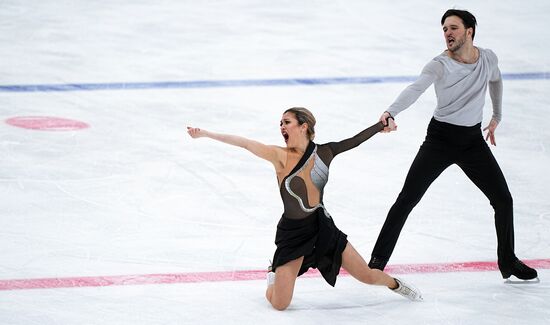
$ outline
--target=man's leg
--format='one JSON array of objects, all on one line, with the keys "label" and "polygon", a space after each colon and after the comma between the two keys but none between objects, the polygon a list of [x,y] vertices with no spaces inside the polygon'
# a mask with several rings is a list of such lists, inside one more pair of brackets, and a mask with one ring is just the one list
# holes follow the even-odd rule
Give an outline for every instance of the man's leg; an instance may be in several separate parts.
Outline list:
[{"label": "man's leg", "polygon": [[485,195],[489,200],[495,212],[494,217],[497,239],[497,250],[498,264],[501,272],[504,278],[508,278],[512,274],[521,279],[528,279],[537,278],[537,271],[528,267],[518,260],[514,252],[513,200],[508,188],[505,178],[496,160],[487,144],[480,138],[480,143],[473,148],[466,151],[460,156],[458,164],[468,177]]},{"label": "man's leg", "polygon": [[396,201],[390,209],[372,252],[369,267],[383,270],[394,249],[401,231],[408,216],[432,183],[446,168],[452,164],[449,152],[443,145],[423,144],[421,147],[410,168],[403,187]]}]

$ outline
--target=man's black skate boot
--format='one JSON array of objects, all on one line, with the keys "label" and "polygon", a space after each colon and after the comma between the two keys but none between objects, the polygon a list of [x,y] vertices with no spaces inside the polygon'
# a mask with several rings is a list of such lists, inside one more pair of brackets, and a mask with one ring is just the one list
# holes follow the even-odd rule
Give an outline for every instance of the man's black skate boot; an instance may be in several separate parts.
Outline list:
[{"label": "man's black skate boot", "polygon": [[508,279],[512,274],[519,279],[524,280],[530,280],[534,279],[538,277],[537,271],[534,269],[526,265],[521,261],[519,259],[515,259],[510,265],[506,267],[499,265],[500,271],[504,279]]},{"label": "man's black skate boot", "polygon": [[383,271],[388,261],[387,259],[384,259],[372,256],[369,263],[368,264],[369,268],[373,269],[377,269]]}]

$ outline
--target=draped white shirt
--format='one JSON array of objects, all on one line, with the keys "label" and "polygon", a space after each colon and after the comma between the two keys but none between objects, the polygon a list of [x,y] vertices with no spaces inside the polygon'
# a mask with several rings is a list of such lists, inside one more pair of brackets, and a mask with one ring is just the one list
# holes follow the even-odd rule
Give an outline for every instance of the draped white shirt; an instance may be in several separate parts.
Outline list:
[{"label": "draped white shirt", "polygon": [[479,57],[476,63],[469,64],[462,63],[450,58],[445,52],[432,59],[423,69],[418,79],[402,91],[395,101],[390,106],[387,111],[394,116],[411,106],[430,85],[434,84],[437,100],[437,105],[433,114],[435,119],[439,121],[461,126],[474,126],[482,121],[486,92],[488,84],[493,108],[492,118],[499,122],[502,117],[502,79],[498,64],[498,58],[490,49],[479,48]]}]

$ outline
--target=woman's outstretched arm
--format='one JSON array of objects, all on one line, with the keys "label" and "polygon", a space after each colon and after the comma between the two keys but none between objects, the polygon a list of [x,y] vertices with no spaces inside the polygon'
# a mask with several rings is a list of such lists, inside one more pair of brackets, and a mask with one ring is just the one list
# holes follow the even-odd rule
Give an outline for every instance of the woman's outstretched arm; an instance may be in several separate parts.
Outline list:
[{"label": "woman's outstretched arm", "polygon": [[334,156],[340,153],[351,149],[356,147],[362,143],[369,139],[377,133],[384,130],[385,126],[382,121],[375,124],[362,131],[353,137],[337,142],[332,142],[328,144]]},{"label": "woman's outstretched arm", "polygon": [[217,133],[198,128],[191,127],[187,127],[188,134],[193,138],[207,137],[221,142],[243,148],[251,152],[255,155],[271,162],[277,167],[280,163],[280,153],[283,148],[271,145],[266,145],[257,141],[240,136],[227,134]]}]

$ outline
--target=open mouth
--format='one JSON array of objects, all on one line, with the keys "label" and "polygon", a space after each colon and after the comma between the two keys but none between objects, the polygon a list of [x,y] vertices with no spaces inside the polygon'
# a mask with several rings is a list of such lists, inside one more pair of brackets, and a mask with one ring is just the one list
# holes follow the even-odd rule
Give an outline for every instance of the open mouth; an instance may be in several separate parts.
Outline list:
[{"label": "open mouth", "polygon": [[286,144],[287,141],[288,143],[289,135],[285,132],[283,131],[282,134],[284,138]]},{"label": "open mouth", "polygon": [[451,46],[454,44],[455,40],[451,38],[450,38],[448,39],[447,40],[447,44]]}]

